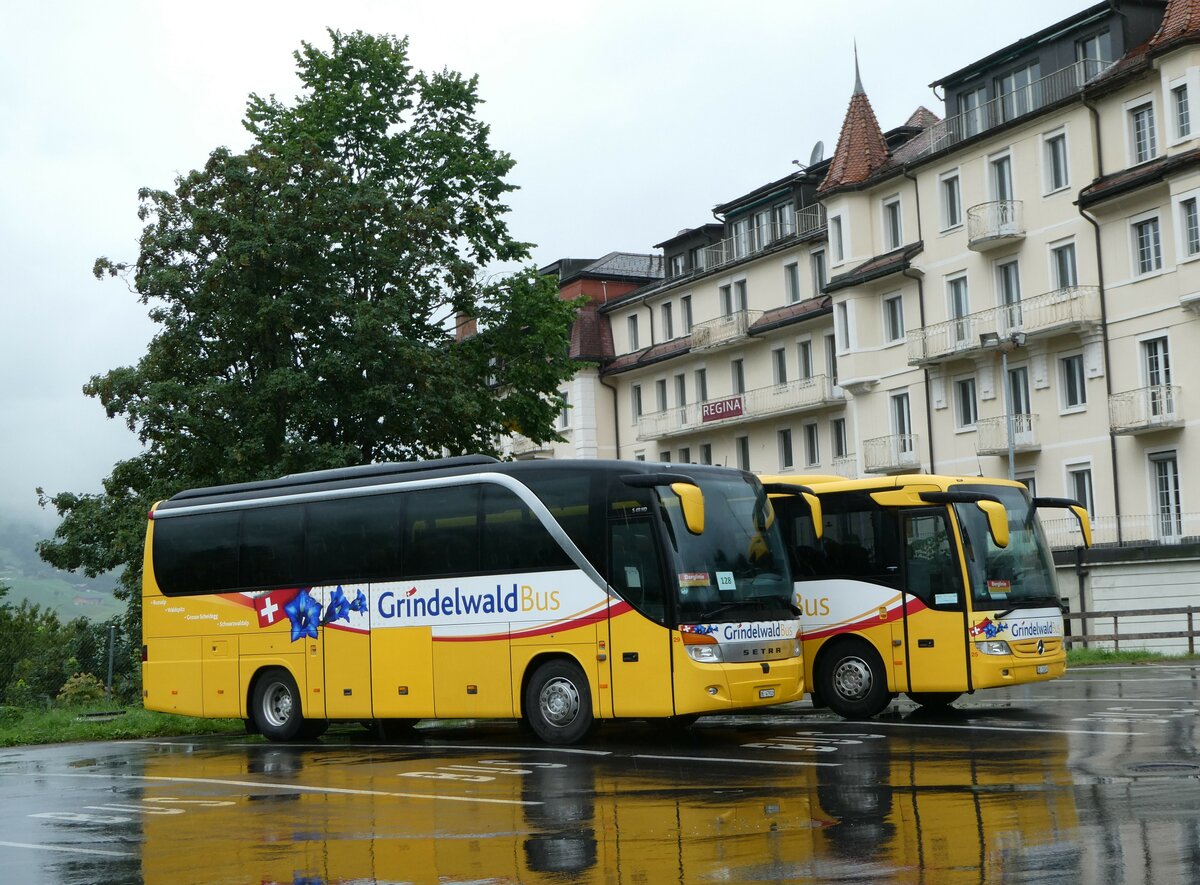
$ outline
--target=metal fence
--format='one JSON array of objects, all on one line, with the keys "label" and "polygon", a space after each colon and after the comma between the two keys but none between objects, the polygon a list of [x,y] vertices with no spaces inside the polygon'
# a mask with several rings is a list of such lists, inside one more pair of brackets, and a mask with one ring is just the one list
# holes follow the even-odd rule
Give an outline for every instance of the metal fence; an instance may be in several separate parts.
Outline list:
[{"label": "metal fence", "polygon": [[[1081,633],[1072,632],[1066,639],[1068,646],[1080,645],[1084,647],[1101,646],[1119,652],[1123,641],[1127,651],[1130,643],[1140,643],[1136,648],[1145,648],[1145,642],[1186,639],[1187,654],[1195,655],[1197,615],[1200,611],[1196,606],[1172,607],[1117,611],[1094,611],[1066,613],[1064,619],[1081,622]],[[1156,626],[1165,616],[1182,629],[1154,630],[1138,630],[1137,627]],[[1102,629],[1111,621],[1111,632],[1089,633],[1090,624],[1097,622],[1097,629]],[[1126,629],[1122,631],[1122,618]],[[1170,643],[1181,647],[1181,643]]]}]

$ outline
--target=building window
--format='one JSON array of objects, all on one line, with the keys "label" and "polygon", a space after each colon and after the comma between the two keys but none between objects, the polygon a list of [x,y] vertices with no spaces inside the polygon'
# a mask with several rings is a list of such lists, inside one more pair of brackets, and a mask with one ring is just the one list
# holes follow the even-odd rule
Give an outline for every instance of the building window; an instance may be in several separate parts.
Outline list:
[{"label": "building window", "polygon": [[1160,539],[1174,539],[1182,536],[1182,512],[1179,471],[1177,457],[1174,451],[1149,455],[1154,477],[1154,494],[1157,526]]},{"label": "building window", "polygon": [[735,439],[736,460],[738,468],[744,471],[750,471],[750,448],[748,436],[740,436]]},{"label": "building window", "polygon": [[1073,242],[1050,247],[1053,280],[1055,289],[1064,289],[1073,287],[1077,285],[1077,276],[1075,246]]},{"label": "building window", "polygon": [[814,466],[820,464],[818,427],[817,423],[804,424],[806,466]]},{"label": "building window", "polygon": [[997,93],[1000,97],[1000,108],[1004,120],[1011,120],[1040,106],[1040,71],[1037,62],[1016,70],[996,80]]},{"label": "building window", "polygon": [[790,429],[782,429],[777,432],[779,455],[779,461],[781,469],[789,469],[794,466],[792,446],[792,438]]},{"label": "building window", "polygon": [[640,451],[635,453],[634,460],[636,461],[643,462],[646,460],[644,451]]},{"label": "building window", "polygon": [[961,429],[967,429],[974,428],[978,420],[976,389],[976,381],[974,377],[957,380],[955,384],[957,426]]},{"label": "building window", "polygon": [[562,402],[562,406],[558,418],[558,429],[568,429],[570,426],[570,406],[569,391],[563,390],[558,392]]},{"label": "building window", "polygon": [[1158,395],[1151,397],[1151,412],[1154,417],[1159,417],[1167,411],[1169,404],[1166,400],[1166,394],[1161,389],[1170,386],[1172,374],[1168,340],[1166,335],[1141,341],[1143,373],[1146,387],[1159,389]]},{"label": "building window", "polygon": [[681,373],[674,376],[676,395],[676,404],[681,412],[681,420],[686,420],[685,408],[687,404],[686,381],[686,375]]},{"label": "building window", "polygon": [[1067,472],[1067,487],[1068,495],[1086,508],[1090,514],[1094,514],[1094,503],[1091,464],[1081,465],[1068,465]]},{"label": "building window", "polygon": [[781,238],[795,233],[795,220],[796,216],[794,207],[790,202],[773,207],[773,214],[776,236]]},{"label": "building window", "polygon": [[1181,224],[1181,230],[1183,242],[1183,250],[1186,257],[1193,257],[1200,254],[1200,214],[1196,197],[1191,197],[1180,202]]},{"label": "building window", "polygon": [[832,450],[834,459],[845,458],[848,454],[848,444],[845,418],[836,418],[831,420],[830,424],[832,444]]},{"label": "building window", "polygon": [[700,444],[700,458],[699,463],[703,465],[712,465],[712,449],[711,444]]},{"label": "building window", "polygon": [[1085,65],[1084,80],[1089,79],[1100,71],[1104,65],[1112,61],[1111,41],[1109,31],[1105,30],[1093,35],[1076,41],[1076,61],[1091,62]]},{"label": "building window", "polygon": [[811,253],[810,258],[813,285],[814,289],[814,296],[819,296],[822,292],[828,280],[825,258],[825,253],[822,249]]},{"label": "building window", "polygon": [[1007,324],[1009,329],[1021,329],[1022,319],[1020,303],[1021,297],[1018,260],[1014,260],[996,264],[997,291],[999,305],[1005,307]]},{"label": "building window", "polygon": [[982,88],[958,95],[958,110],[961,121],[962,137],[966,138],[977,134],[983,131],[985,127],[983,114],[986,101],[986,90]]},{"label": "building window", "polygon": [[897,438],[896,452],[908,454],[913,451],[912,429],[909,396],[907,392],[890,395],[893,431]]},{"label": "building window", "polygon": [[849,351],[851,344],[850,312],[848,302],[842,301],[835,306],[835,330],[837,337],[837,343],[839,352]]},{"label": "building window", "polygon": [[805,379],[810,379],[813,375],[813,367],[812,344],[811,340],[799,341],[797,346],[798,354],[798,362],[800,378]]},{"label": "building window", "polygon": [[627,326],[628,330],[629,350],[631,352],[639,350],[638,317],[635,315],[628,317]]},{"label": "building window", "polygon": [[732,289],[731,285],[723,285],[719,287],[719,292],[722,316],[730,316],[733,312]]},{"label": "building window", "polygon": [[668,302],[661,305],[661,318],[663,330],[662,335],[662,341],[668,341],[674,339],[673,316],[673,305]]},{"label": "building window", "polygon": [[655,383],[657,412],[665,412],[667,408],[667,384],[666,379],[658,379]]},{"label": "building window", "polygon": [[680,298],[682,329],[682,333],[686,335],[691,333],[693,324],[692,305],[692,300],[690,295],[685,295]]},{"label": "building window", "polygon": [[1129,113],[1132,141],[1132,157],[1135,164],[1145,162],[1157,156],[1156,131],[1152,102],[1146,102],[1130,109]]},{"label": "building window", "polygon": [[734,281],[733,287],[734,303],[734,310],[741,312],[747,310],[747,282],[743,280]]},{"label": "building window", "polygon": [[1081,354],[1064,357],[1059,360],[1062,395],[1063,410],[1073,410],[1083,408],[1087,403],[1083,358]]},{"label": "building window", "polygon": [[801,299],[799,273],[799,268],[797,262],[792,262],[784,265],[785,287],[787,295],[787,299],[789,303],[798,303]]},{"label": "building window", "polygon": [[990,160],[989,164],[991,175],[991,185],[993,201],[1009,201],[1013,199],[1012,165],[1010,156],[1006,154]]},{"label": "building window", "polygon": [[678,459],[679,463],[687,464],[691,464],[690,447],[681,447],[678,452]]},{"label": "building window", "polygon": [[903,340],[905,333],[903,310],[903,299],[900,293],[883,298],[883,306],[885,333],[885,342],[891,343]]},{"label": "building window", "polygon": [[1025,485],[1031,497],[1037,497],[1037,484],[1035,474],[1031,473],[1022,474],[1018,473],[1016,477],[1017,481]]},{"label": "building window", "polygon": [[1162,261],[1159,220],[1156,216],[1132,224],[1136,274],[1143,275],[1162,270]]},{"label": "building window", "polygon": [[706,376],[706,369],[700,368],[695,370],[694,375],[695,391],[697,402],[704,402],[708,400],[708,396]]},{"label": "building window", "polygon": [[706,257],[707,254],[706,247],[694,247],[690,253],[693,271],[699,271],[704,270],[707,264]]},{"label": "building window", "polygon": [[741,219],[733,223],[734,258],[742,258],[746,256],[750,249],[750,223],[749,219]]},{"label": "building window", "polygon": [[1187,85],[1184,84],[1171,89],[1171,96],[1176,138],[1183,139],[1190,136],[1190,115]]},{"label": "building window", "polygon": [[637,423],[643,414],[642,395],[641,384],[635,384],[631,386],[631,402],[632,416],[634,423]]},{"label": "building window", "polygon": [[835,343],[835,336],[831,334],[827,334],[824,339],[826,356],[826,373],[832,383],[836,385],[838,380],[837,361],[837,353]]},{"label": "building window", "polygon": [[962,225],[961,193],[959,176],[956,172],[942,177],[941,182],[941,195],[942,229],[947,230]]},{"label": "building window", "polygon": [[842,218],[838,216],[828,219],[829,233],[829,245],[832,255],[832,264],[837,265],[843,262],[845,258],[845,248],[843,240],[843,231]]},{"label": "building window", "polygon": [[781,385],[786,384],[788,379],[787,374],[786,350],[781,347],[772,350],[772,362],[774,381],[775,385]]},{"label": "building window", "polygon": [[731,377],[732,389],[734,394],[740,394],[745,392],[745,385],[744,364],[743,359],[738,358],[731,361]]},{"label": "building window", "polygon": [[685,260],[685,256],[681,254],[669,256],[669,276],[674,277],[683,275],[686,271]]},{"label": "building window", "polygon": [[971,324],[967,318],[970,312],[967,276],[960,276],[947,280],[947,293],[950,318],[955,320],[954,327],[955,344],[960,345],[974,343],[971,336]]},{"label": "building window", "polygon": [[660,452],[659,457],[659,461],[665,463],[670,463],[672,459],[671,458],[671,454],[669,450],[665,450]]},{"label": "building window", "polygon": [[1045,138],[1044,143],[1046,179],[1046,186],[1047,192],[1054,192],[1069,187],[1068,162],[1065,133],[1059,132]]},{"label": "building window", "polygon": [[898,249],[903,243],[901,208],[899,198],[888,199],[883,204],[883,222],[884,244],[887,251]]}]

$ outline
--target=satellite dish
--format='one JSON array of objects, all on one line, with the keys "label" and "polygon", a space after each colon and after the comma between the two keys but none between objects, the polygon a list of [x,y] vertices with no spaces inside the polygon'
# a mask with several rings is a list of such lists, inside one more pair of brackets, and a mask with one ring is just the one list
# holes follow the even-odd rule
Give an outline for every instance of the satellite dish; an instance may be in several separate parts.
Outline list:
[{"label": "satellite dish", "polygon": [[822,161],[824,157],[824,148],[823,141],[818,140],[815,144],[811,152],[808,165],[811,166],[816,164]]}]

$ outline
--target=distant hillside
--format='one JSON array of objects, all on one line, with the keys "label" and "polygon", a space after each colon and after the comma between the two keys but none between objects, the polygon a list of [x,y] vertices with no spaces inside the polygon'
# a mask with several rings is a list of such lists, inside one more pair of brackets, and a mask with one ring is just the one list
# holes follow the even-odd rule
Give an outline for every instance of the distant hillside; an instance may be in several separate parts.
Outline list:
[{"label": "distant hillside", "polygon": [[82,616],[100,622],[124,611],[125,604],[111,596],[116,584],[115,576],[107,575],[94,579],[58,570],[39,559],[35,544],[48,534],[32,525],[0,521],[0,582],[11,588],[4,601],[16,604],[24,599],[56,611],[64,621]]}]

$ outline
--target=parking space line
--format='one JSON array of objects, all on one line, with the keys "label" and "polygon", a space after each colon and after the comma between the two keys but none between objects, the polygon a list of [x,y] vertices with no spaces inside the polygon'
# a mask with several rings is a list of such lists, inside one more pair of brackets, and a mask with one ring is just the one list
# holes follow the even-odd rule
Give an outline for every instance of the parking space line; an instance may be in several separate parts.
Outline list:
[{"label": "parking space line", "polygon": [[410,749],[453,749],[494,752],[524,752],[555,753],[597,756],[609,756],[613,755],[612,751],[594,750],[566,747],[545,746],[525,747],[515,746],[481,745],[475,746],[456,744],[387,744],[376,746]]},{"label": "parking space line", "polygon": [[0,841],[0,847],[22,848],[34,850],[52,851],[114,857],[137,857],[135,853],[73,847],[74,846],[62,846],[24,843],[7,841]]},{"label": "parking space line", "polygon": [[748,759],[744,758],[674,756],[645,754],[635,754],[630,758],[641,759],[692,762],[728,763],[762,765],[816,767],[841,767],[840,763],[797,761]]},{"label": "parking space line", "polygon": [[966,724],[962,725],[909,722],[889,722],[877,720],[869,723],[860,722],[843,724],[859,727],[872,725],[883,727],[941,729],[976,731],[1018,732],[1087,735],[1142,736],[1143,732],[1094,730],[1052,729],[1034,727],[990,726]]},{"label": "parking space line", "polygon": [[38,772],[29,774],[0,772],[0,776],[58,777],[71,778],[116,779],[179,783],[207,784],[310,793],[373,796],[516,806],[538,806],[544,804],[539,801],[531,801],[459,796],[312,786],[299,784],[246,781],[227,779],[178,777],[97,773]]}]

